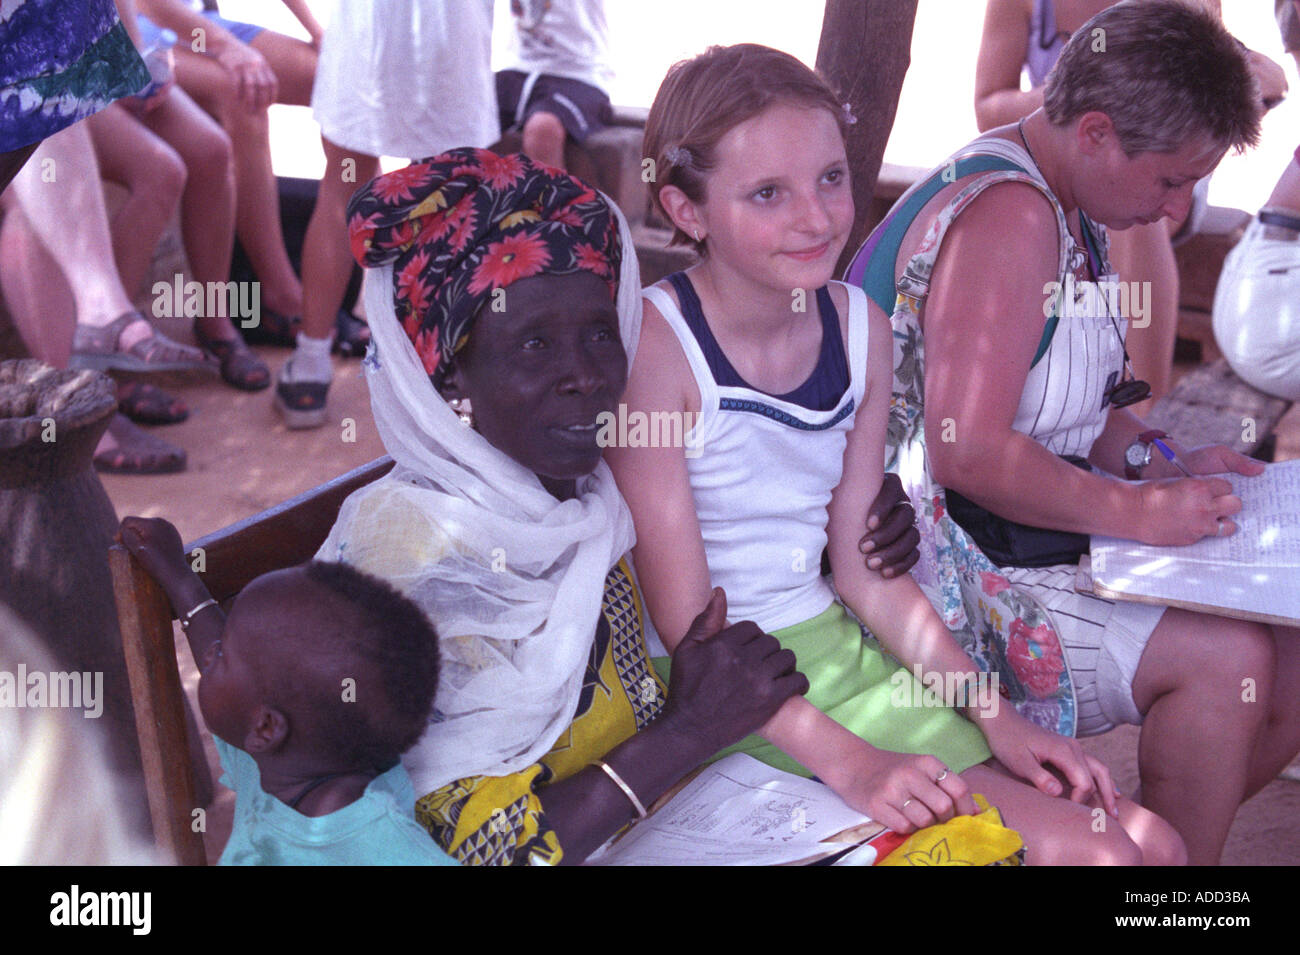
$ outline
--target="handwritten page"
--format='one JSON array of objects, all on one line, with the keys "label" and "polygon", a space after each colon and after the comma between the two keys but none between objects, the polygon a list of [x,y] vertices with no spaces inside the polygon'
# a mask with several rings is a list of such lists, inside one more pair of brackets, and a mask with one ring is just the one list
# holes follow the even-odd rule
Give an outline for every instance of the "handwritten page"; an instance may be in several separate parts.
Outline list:
[{"label": "handwritten page", "polygon": [[867,822],[869,818],[850,808],[825,785],[772,768],[744,754],[733,754],[706,768],[665,805],[632,828],[622,839],[606,846],[588,859],[588,865],[771,865],[801,861],[843,845],[825,845],[823,841],[848,828]]},{"label": "handwritten page", "polygon": [[1095,592],[1111,598],[1212,610],[1232,616],[1278,623],[1300,622],[1300,460],[1270,465],[1260,476],[1215,475],[1227,479],[1243,502],[1242,512],[1232,518],[1239,530],[1229,537],[1205,539],[1185,547],[1162,547],[1095,535],[1091,541],[1091,570]]}]

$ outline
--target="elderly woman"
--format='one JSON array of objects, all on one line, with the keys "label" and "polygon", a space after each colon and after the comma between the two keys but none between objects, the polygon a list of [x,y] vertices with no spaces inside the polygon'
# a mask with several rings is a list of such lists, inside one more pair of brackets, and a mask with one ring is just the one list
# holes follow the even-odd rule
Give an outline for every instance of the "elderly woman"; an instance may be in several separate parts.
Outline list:
[{"label": "elderly woman", "polygon": [[[616,410],[639,331],[639,278],[629,232],[612,204],[580,181],[522,157],[461,148],[377,179],[353,197],[350,219],[354,252],[365,265],[382,270],[367,292],[375,349],[365,365],[377,427],[397,464],[391,475],[349,497],[321,553],[385,578],[423,606],[440,632],[444,664],[436,711],[425,736],[405,758],[418,794],[417,817],[450,854],[473,863],[579,862],[690,770],[762,724],[787,699],[808,687],[790,654],[750,622],[725,627],[725,596],[718,590],[677,653],[667,693],[649,663],[642,630],[641,602],[625,557],[633,542],[632,520],[601,457],[597,420]],[[885,520],[873,539],[898,573],[913,561],[909,507],[902,522]]]},{"label": "elderly woman", "polygon": [[[1257,93],[1244,52],[1213,18],[1176,1],[1111,6],[1073,33],[1045,87],[1044,107],[967,145],[901,200],[858,257],[869,264],[856,273],[876,308],[892,313],[896,344],[896,416],[889,431],[928,534],[947,535],[931,568],[932,600],[948,586],[943,562],[973,541],[1002,568],[985,579],[989,601],[1011,584],[1029,619],[1048,610],[1065,650],[1040,644],[1033,663],[1050,684],[1073,677],[1080,735],[1101,733],[1120,723],[1140,724],[1141,801],[1181,832],[1193,864],[1217,861],[1237,806],[1274,776],[1300,746],[1300,638],[1295,631],[1178,610],[1109,601],[1075,592],[1076,564],[1092,532],[1174,545],[1232,532],[1241,502],[1222,478],[1183,476],[1176,466],[1149,452],[1156,433],[1123,406],[1144,396],[1124,354],[1125,297],[1096,295],[1098,280],[1108,280],[1106,229],[1184,215],[1196,181],[1210,172],[1228,148],[1254,143],[1258,135]],[[1221,447],[1175,448],[1191,472],[1258,474],[1262,466]],[[1019,636],[1049,629],[1029,622]]]}]

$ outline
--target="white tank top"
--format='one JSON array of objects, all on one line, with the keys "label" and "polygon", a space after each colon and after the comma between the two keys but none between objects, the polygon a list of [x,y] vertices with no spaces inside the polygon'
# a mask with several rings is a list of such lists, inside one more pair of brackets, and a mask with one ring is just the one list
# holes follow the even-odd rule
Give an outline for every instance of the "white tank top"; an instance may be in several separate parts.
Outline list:
[{"label": "white tank top", "polygon": [[867,299],[861,289],[835,282],[847,290],[849,303],[847,359],[850,385],[834,409],[814,411],[750,388],[717,386],[702,350],[673,299],[663,289],[648,288],[644,292],[676,334],[692,370],[701,398],[701,415],[688,437],[687,465],[713,586],[725,588],[731,621],[752,620],[767,632],[806,621],[824,611],[836,597],[820,573],[821,556],[827,542],[827,508],[833,490],[839,483],[847,437],[864,394],[867,347]]}]

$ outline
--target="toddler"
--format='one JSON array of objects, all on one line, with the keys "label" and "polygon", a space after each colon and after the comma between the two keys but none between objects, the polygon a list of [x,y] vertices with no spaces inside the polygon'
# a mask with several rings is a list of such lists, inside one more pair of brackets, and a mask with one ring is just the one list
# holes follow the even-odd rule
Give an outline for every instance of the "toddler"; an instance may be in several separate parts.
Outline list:
[{"label": "toddler", "polygon": [[182,622],[201,673],[199,703],[226,772],[222,781],[237,792],[233,832],[220,860],[220,865],[455,864],[413,819],[414,793],[399,756],[416,742],[426,726],[438,679],[438,645],[433,627],[416,607],[383,583],[346,565],[318,562],[262,575],[240,592],[227,618],[188,565],[177,530],[166,520],[127,517],[118,536],[162,586]]}]

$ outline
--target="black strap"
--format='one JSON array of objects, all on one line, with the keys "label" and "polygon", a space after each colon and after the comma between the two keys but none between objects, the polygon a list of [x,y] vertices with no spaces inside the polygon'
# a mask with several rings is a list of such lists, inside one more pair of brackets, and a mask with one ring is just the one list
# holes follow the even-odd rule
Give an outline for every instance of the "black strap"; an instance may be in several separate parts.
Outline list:
[{"label": "black strap", "polygon": [[[1040,567],[1076,563],[1090,548],[1090,535],[1041,528],[1023,524],[996,515],[950,488],[945,488],[945,496],[949,514],[967,533],[984,554],[996,565],[1008,567]],[[1075,456],[1060,456],[1066,461],[1084,470],[1092,470],[1086,459]]]},{"label": "black strap", "polygon": [[1260,210],[1257,217],[1262,224],[1277,226],[1300,232],[1300,219],[1280,212]]}]

